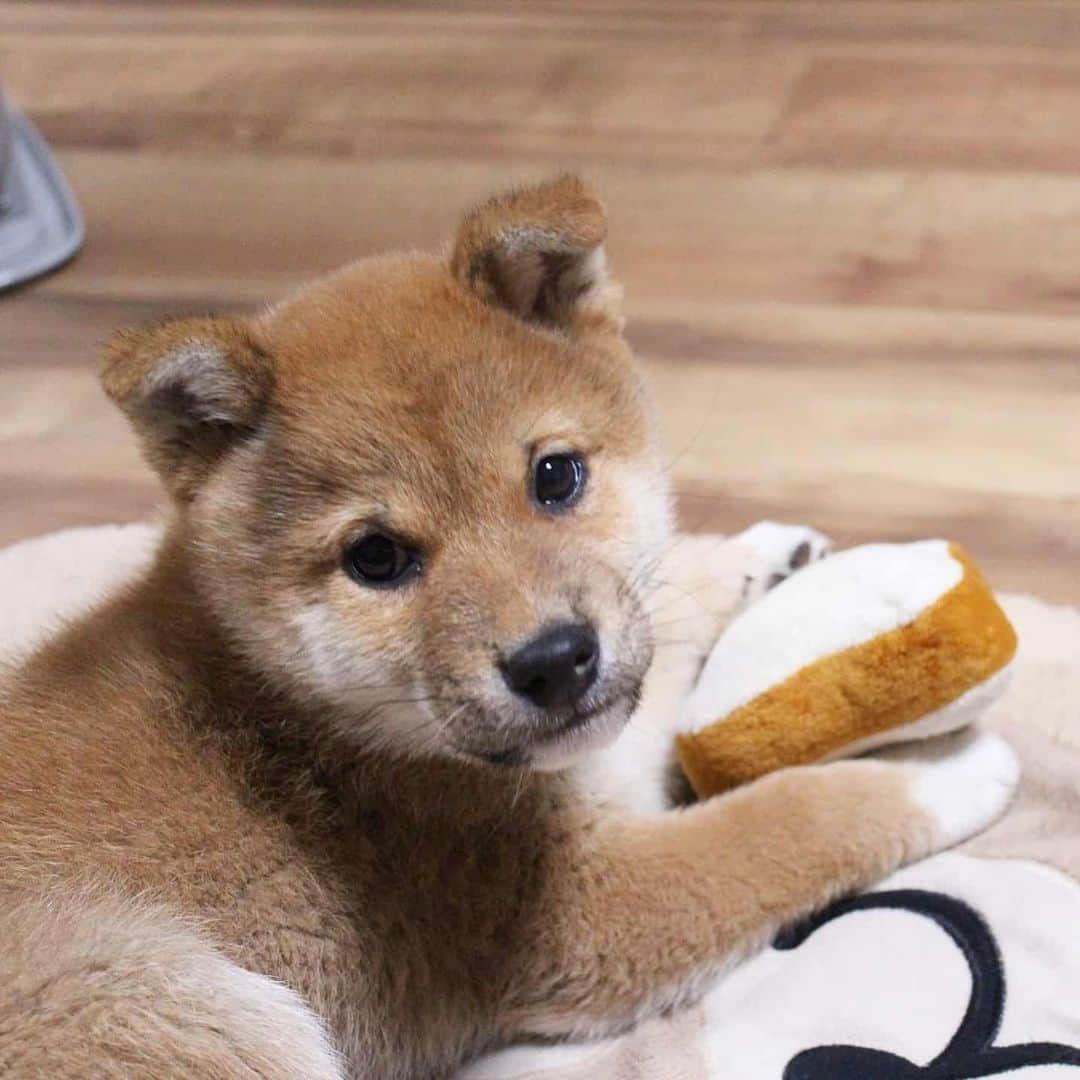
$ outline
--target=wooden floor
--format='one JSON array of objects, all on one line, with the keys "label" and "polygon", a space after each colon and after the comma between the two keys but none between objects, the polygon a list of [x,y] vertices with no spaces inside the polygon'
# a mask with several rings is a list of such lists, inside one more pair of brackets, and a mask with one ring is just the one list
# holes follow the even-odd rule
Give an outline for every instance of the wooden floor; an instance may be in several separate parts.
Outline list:
[{"label": "wooden floor", "polygon": [[494,188],[568,167],[584,170],[604,191],[613,220],[612,259],[627,288],[631,336],[650,364],[667,425],[687,524],[726,530],[765,516],[811,521],[845,541],[946,535],[969,544],[999,585],[1080,603],[1080,2],[959,2],[627,0],[429,3],[0,3],[0,79],[48,137],[80,198],[89,224],[85,252],[64,272],[0,300],[0,542],[75,523],[138,518],[156,505],[158,490],[93,383],[95,345],[113,326],[177,312],[249,308],[340,262],[390,246],[439,244],[465,204]]}]

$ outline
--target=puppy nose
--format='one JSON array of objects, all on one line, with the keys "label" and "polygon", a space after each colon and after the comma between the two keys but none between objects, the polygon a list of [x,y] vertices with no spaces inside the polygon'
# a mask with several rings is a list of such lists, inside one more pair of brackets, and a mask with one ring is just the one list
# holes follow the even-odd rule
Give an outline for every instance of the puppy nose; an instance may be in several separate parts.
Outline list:
[{"label": "puppy nose", "polygon": [[514,692],[540,707],[549,709],[570,705],[578,701],[595,681],[599,663],[599,641],[595,630],[587,624],[579,623],[558,624],[542,632],[507,658],[502,665],[503,678]]}]

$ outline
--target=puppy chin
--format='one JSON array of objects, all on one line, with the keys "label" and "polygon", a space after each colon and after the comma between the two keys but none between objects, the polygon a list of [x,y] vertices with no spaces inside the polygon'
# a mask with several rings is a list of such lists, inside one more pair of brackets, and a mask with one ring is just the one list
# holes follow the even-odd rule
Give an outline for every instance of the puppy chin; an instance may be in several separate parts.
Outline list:
[{"label": "puppy chin", "polygon": [[526,750],[522,765],[537,772],[553,772],[567,768],[579,761],[582,757],[605,748],[613,743],[623,731],[633,711],[629,704],[618,703],[594,717],[586,724],[554,739],[533,745]]}]

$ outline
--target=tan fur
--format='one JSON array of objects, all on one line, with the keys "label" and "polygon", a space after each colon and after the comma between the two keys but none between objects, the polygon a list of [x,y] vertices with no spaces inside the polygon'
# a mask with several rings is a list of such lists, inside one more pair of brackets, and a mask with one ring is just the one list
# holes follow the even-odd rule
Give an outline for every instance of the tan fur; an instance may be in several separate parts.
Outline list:
[{"label": "tan fur", "polygon": [[[102,375],[176,499],[170,529],[145,577],[43,647],[15,675],[0,706],[1,929],[8,943],[0,986],[0,1065],[5,1076],[330,1076],[338,1067],[321,1043],[321,1021],[347,1076],[440,1077],[480,1050],[522,1036],[606,1032],[688,997],[710,973],[841,891],[861,886],[938,843],[934,820],[909,794],[914,768],[898,762],[855,762],[779,775],[725,798],[657,818],[627,818],[586,790],[579,770],[537,771],[529,716],[498,680],[496,657],[555,619],[589,617],[603,640],[602,708],[583,733],[556,742],[567,760],[609,743],[630,717],[655,647],[660,653],[633,724],[647,725],[673,708],[694,672],[680,639],[699,657],[731,608],[750,559],[717,558],[718,578],[665,553],[669,518],[662,460],[602,264],[603,213],[579,182],[568,180],[504,197],[467,217],[450,263],[434,256],[390,256],[353,265],[251,321],[183,322],[117,339]],[[422,576],[397,592],[363,589],[342,572],[342,547],[374,522],[407,538],[426,553]],[[574,448],[590,463],[586,497],[567,514],[542,515],[526,496],[531,455]],[[717,611],[694,605],[649,619],[664,588],[675,595],[717,595]],[[486,753],[514,751],[516,767],[487,764]]]},{"label": "tan fur", "polygon": [[229,962],[191,927],[146,905],[58,890],[51,895],[9,900],[0,914],[0,929],[5,945],[0,961],[5,1031],[0,1037],[0,1071],[3,1075],[124,1077],[185,1075],[212,1078],[247,1076],[288,1080],[300,1076],[329,1080],[340,1075],[341,1064],[318,1020],[291,989]]}]

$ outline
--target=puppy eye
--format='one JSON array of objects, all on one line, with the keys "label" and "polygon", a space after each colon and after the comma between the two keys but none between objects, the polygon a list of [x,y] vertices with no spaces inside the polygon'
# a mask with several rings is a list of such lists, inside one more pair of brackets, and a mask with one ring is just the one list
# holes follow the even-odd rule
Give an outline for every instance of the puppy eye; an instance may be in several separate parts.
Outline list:
[{"label": "puppy eye", "polygon": [[557,509],[571,506],[580,496],[585,484],[585,467],[583,461],[574,454],[557,454],[544,457],[536,465],[534,470],[533,487],[536,500],[542,507]]},{"label": "puppy eye", "polygon": [[358,583],[371,587],[397,587],[413,577],[420,569],[419,555],[394,538],[381,533],[369,533],[346,548],[344,563],[347,571]]}]

